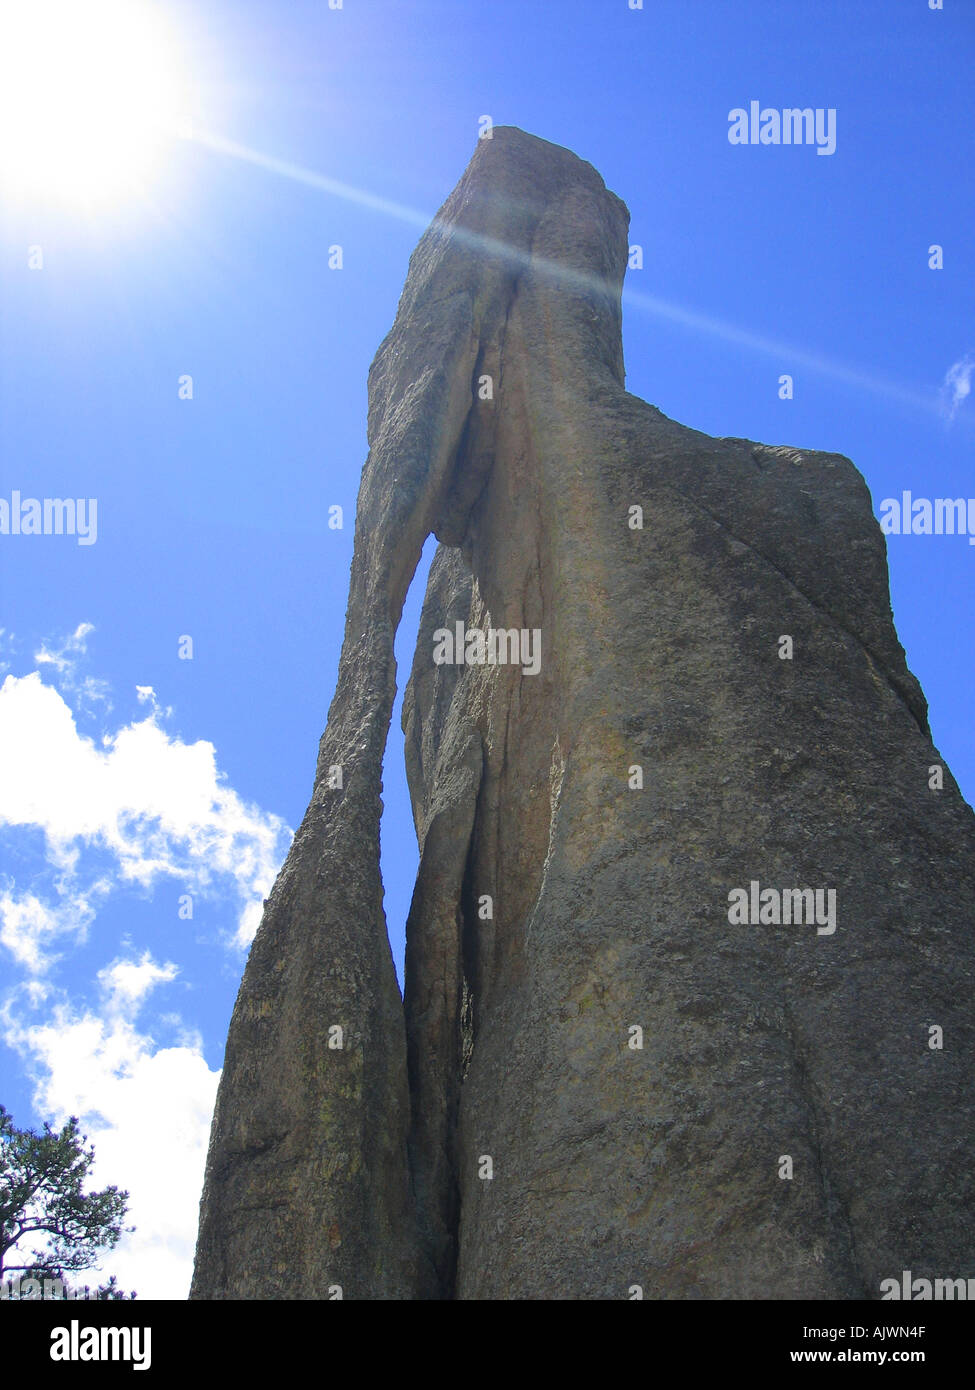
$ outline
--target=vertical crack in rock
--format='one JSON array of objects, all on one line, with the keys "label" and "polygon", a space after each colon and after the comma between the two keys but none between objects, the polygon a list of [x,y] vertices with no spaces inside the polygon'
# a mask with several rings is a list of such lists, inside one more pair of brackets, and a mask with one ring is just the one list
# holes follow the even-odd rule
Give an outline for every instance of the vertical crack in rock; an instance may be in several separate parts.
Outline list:
[{"label": "vertical crack in rock", "polygon": [[[706,437],[625,391],[619,293],[627,258],[627,210],[581,159],[514,129],[494,128],[414,253],[394,325],[369,372],[369,453],[360,488],[345,640],[310,806],[265,911],[234,1009],[208,1155],[193,1297],[499,1298],[625,1298],[634,1283],[652,1298],[824,1298],[876,1296],[885,1276],[975,1277],[970,1239],[973,1032],[968,1002],[974,973],[975,821],[946,768],[944,790],[932,791],[926,705],[892,627],[884,543],[862,477],[843,456]],[[380,771],[395,689],[393,641],[407,588],[429,532],[438,537],[402,719],[420,862],[408,923],[405,998],[400,1004],[385,930],[379,864]],[[837,930],[729,921],[729,892],[761,888],[836,890]],[[437,663],[458,626],[515,633],[508,661]],[[927,1046],[933,1024],[944,1028],[944,1049]],[[793,660],[779,659],[780,636],[793,638]]]}]

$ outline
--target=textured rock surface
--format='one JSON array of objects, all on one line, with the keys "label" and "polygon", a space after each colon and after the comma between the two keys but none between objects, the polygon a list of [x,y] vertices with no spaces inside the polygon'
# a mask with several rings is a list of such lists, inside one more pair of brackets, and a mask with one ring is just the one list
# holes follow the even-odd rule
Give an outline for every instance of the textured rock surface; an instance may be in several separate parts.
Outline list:
[{"label": "textured rock surface", "polygon": [[[946,768],[944,790],[930,790],[926,707],[891,624],[884,543],[862,477],[844,457],[705,437],[624,391],[619,293],[627,252],[625,208],[575,155],[512,129],[495,128],[415,252],[396,321],[370,372],[369,454],[360,491],[346,637],[311,804],[264,915],[234,1011],[208,1159],[194,1297],[344,1297],[624,1298],[634,1283],[650,1298],[874,1298],[887,1275],[972,1276],[972,1022],[975,821]],[[438,540],[403,718],[421,861],[408,927],[405,1005],[400,1004],[384,929],[378,862],[381,761],[394,694],[393,634],[426,534]],[[837,928],[729,923],[728,893],[751,884],[836,890]],[[512,665],[435,665],[434,631],[457,623],[541,632],[540,674]],[[944,1028],[944,1049],[928,1048],[930,1025]],[[345,1028],[344,1050],[327,1046],[334,1024]],[[781,635],[793,637],[793,660],[779,659]],[[632,506],[644,508],[644,529],[627,525]]]}]

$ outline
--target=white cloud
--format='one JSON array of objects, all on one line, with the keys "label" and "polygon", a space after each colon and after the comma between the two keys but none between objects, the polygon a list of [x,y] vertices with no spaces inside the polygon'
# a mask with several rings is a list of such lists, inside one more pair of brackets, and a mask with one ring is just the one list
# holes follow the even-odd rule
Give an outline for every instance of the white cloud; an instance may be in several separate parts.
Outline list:
[{"label": "white cloud", "polygon": [[[219,1073],[208,1068],[198,1038],[183,1046],[154,1049],[152,1040],[118,1012],[107,1019],[89,1011],[77,1014],[60,1005],[46,1024],[21,1030],[9,1029],[5,1041],[29,1057],[39,1076],[34,1100],[39,1111],[57,1125],[76,1114],[96,1152],[89,1182],[97,1188],[112,1184],[130,1192],[126,1225],[136,1229],[104,1256],[101,1271],[86,1272],[84,1282],[93,1283],[113,1272],[126,1292],[134,1288],[141,1298],[183,1299],[188,1294],[209,1131]],[[158,967],[146,953],[127,976],[120,961],[101,973],[124,998],[125,1006],[133,1011],[151,988],[176,974],[170,966]]]},{"label": "white cloud", "polygon": [[173,981],[179,969],[172,961],[160,966],[154,961],[150,952],[146,949],[138,962],[119,958],[98,972],[98,978],[106,997],[109,1013],[133,1017],[138,1011],[146,997],[157,984]]},{"label": "white cloud", "polygon": [[30,892],[18,897],[8,890],[0,893],[0,943],[8,949],[17,961],[33,975],[43,974],[57,959],[50,954],[49,947],[54,938],[73,934],[77,943],[83,942],[95,913],[88,900],[79,896],[65,897],[54,907]]},{"label": "white cloud", "polygon": [[[228,930],[226,943],[246,947],[260,920],[261,906],[289,844],[290,832],[281,818],[244,801],[225,780],[211,742],[186,743],[162,727],[173,711],[161,708],[152,686],[135,687],[144,717],[114,728],[102,727],[96,739],[79,732],[75,714],[92,692],[76,673],[92,625],[82,623],[64,644],[40,646],[35,659],[59,689],[41,679],[41,670],[3,679],[0,691],[0,825],[31,870],[29,884],[0,879],[0,947],[22,968],[25,977],[0,997],[0,1021],[7,1044],[18,1051],[34,1084],[35,1112],[56,1125],[77,1114],[97,1152],[92,1178],[98,1187],[113,1183],[131,1192],[128,1223],[137,1229],[104,1257],[102,1277],[115,1272],[122,1286],[146,1297],[183,1298],[188,1292],[210,1123],[219,1075],[205,1063],[200,1035],[173,1010],[152,1015],[169,1045],[162,1047],[136,1019],[152,993],[189,974],[190,957],[159,961],[142,944],[119,947],[116,934],[100,956],[95,1003],[89,1002],[90,968],[71,974],[69,959],[59,978],[45,973],[74,946],[98,947],[98,909],[124,885],[152,891],[165,878],[176,880],[178,894],[212,895],[236,911],[236,933]],[[192,942],[171,898],[166,954]],[[67,977],[70,993],[56,984]]]},{"label": "white cloud", "polygon": [[948,420],[953,420],[959,409],[971,393],[972,377],[975,372],[975,356],[967,354],[949,367],[945,377],[941,393]]},{"label": "white cloud", "polygon": [[217,768],[215,747],[203,739],[188,745],[159,727],[159,710],[104,737],[102,748],[78,731],[72,711],[59,692],[44,684],[36,671],[24,677],[7,676],[0,688],[0,824],[38,827],[44,832],[50,864],[70,876],[78,873],[79,856],[85,847],[105,848],[115,859],[119,878],[148,888],[163,874],[178,878],[188,891],[205,891],[221,876],[235,885],[239,903],[237,940],[246,946],[256,927],[254,906],[268,893],[291,837],[281,818],[244,802],[225,782]]},{"label": "white cloud", "polygon": [[263,914],[263,899],[253,901],[244,909],[239,918],[238,927],[234,940],[236,945],[241,949],[246,949],[255,936]]}]

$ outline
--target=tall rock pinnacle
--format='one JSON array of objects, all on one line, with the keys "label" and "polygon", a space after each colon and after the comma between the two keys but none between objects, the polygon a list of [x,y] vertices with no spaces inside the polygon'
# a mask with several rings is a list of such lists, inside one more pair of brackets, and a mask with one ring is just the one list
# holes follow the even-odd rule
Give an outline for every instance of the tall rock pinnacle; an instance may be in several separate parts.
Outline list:
[{"label": "tall rock pinnacle", "polygon": [[[553,1299],[700,1298],[878,1298],[885,1277],[975,1277],[971,1244],[975,937],[975,819],[929,739],[925,701],[892,627],[884,543],[863,478],[842,456],[709,437],[675,423],[624,389],[619,293],[627,258],[627,211],[586,162],[513,128],[494,128],[414,253],[394,325],[369,372],[369,453],[360,487],[345,639],[310,805],[267,905],[235,1006],[210,1140],[193,1298]],[[401,1004],[385,929],[379,863],[381,768],[395,691],[394,635],[425,538],[438,537],[404,709],[408,770],[421,858],[408,926],[405,999]]]}]

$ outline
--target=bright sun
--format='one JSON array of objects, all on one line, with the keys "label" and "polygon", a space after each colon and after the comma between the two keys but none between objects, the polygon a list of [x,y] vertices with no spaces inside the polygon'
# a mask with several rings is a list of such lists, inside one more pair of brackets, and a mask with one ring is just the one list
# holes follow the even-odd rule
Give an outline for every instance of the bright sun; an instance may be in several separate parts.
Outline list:
[{"label": "bright sun", "polygon": [[95,202],[145,188],[165,145],[186,126],[187,108],[173,37],[156,6],[144,0],[0,0],[0,191],[26,195],[51,194]]}]

